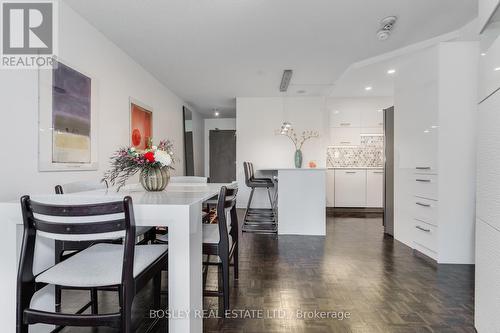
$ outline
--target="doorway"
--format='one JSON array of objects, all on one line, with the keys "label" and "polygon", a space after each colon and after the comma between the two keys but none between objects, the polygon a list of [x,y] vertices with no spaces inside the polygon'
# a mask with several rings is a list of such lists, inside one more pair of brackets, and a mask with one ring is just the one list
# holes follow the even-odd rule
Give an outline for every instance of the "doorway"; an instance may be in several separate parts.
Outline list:
[{"label": "doorway", "polygon": [[210,182],[215,183],[229,183],[236,180],[236,130],[209,130],[209,172]]}]

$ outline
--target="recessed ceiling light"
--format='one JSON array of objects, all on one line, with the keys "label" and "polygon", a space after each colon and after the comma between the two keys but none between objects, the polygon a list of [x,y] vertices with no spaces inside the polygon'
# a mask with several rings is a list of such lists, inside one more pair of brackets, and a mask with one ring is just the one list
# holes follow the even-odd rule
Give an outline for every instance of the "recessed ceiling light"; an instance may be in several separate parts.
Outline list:
[{"label": "recessed ceiling light", "polygon": [[500,71],[500,67],[497,67],[493,70],[496,71]]},{"label": "recessed ceiling light", "polygon": [[214,113],[215,116],[218,117],[220,113],[218,112],[220,111],[215,110]]},{"label": "recessed ceiling light", "polygon": [[367,91],[369,91],[373,89],[371,86],[366,86],[365,89]]},{"label": "recessed ceiling light", "polygon": [[425,131],[424,129],[424,133],[429,133],[430,131],[426,129]]},{"label": "recessed ceiling light", "polygon": [[437,125],[432,125],[431,128],[434,129],[439,128],[439,126]]},{"label": "recessed ceiling light", "polygon": [[340,111],[336,110],[335,109],[334,114],[339,114],[339,112]]},{"label": "recessed ceiling light", "polygon": [[485,53],[481,53],[481,56],[485,56],[487,54]]},{"label": "recessed ceiling light", "polygon": [[387,71],[388,72],[386,73],[391,75],[396,73],[396,70],[394,69],[390,69]]}]

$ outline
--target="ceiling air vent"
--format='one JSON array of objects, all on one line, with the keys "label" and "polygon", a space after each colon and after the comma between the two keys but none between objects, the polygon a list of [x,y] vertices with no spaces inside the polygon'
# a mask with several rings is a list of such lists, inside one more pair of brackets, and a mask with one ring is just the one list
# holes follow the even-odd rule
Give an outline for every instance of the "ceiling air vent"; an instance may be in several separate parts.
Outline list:
[{"label": "ceiling air vent", "polygon": [[290,83],[293,72],[294,71],[287,69],[289,70],[284,70],[282,78],[280,85],[280,92],[286,92]]}]

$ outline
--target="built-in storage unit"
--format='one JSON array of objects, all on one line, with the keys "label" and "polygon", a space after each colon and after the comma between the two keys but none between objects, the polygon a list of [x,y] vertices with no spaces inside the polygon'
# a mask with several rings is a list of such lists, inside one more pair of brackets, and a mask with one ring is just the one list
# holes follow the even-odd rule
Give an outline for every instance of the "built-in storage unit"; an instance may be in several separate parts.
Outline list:
[{"label": "built-in storage unit", "polygon": [[[361,169],[340,169],[328,170],[334,174],[334,188],[329,187],[330,181],[327,185],[327,190],[330,195],[334,197],[334,203],[331,207],[341,207],[358,208],[362,207],[383,208],[383,185],[384,176],[383,169]],[[327,202],[331,204],[332,201]]]},{"label": "built-in storage unit", "polygon": [[[500,70],[494,70],[500,66],[500,37],[496,37],[490,48],[481,50],[485,55],[480,58],[480,90],[478,114],[477,171],[476,225],[475,306],[475,326],[478,333],[495,333],[500,332],[500,317],[497,312],[500,307],[500,174],[499,170],[500,162],[500,89]],[[499,1],[485,1],[492,5]]]},{"label": "built-in storage unit", "polygon": [[474,263],[474,224],[475,152],[477,97],[477,64],[479,53],[478,44],[474,42],[447,42],[413,55],[400,66],[395,83],[395,224],[395,238],[441,263],[451,263],[470,264]]}]

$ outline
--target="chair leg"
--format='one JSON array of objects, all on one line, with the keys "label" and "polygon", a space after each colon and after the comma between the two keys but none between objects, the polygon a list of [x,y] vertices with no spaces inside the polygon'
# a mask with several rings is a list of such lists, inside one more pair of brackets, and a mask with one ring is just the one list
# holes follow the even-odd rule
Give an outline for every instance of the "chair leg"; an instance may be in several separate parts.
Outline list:
[{"label": "chair leg", "polygon": [[238,251],[239,253],[239,247],[237,242],[234,249],[233,257],[234,265],[234,279],[237,280],[239,279],[239,256]]},{"label": "chair leg", "polygon": [[18,286],[17,294],[18,292],[17,304],[16,333],[29,333],[29,325],[25,324],[23,319],[24,315],[24,310],[30,307],[31,300],[35,292],[35,287],[34,283],[25,283],[19,288]]},{"label": "chair leg", "polygon": [[132,333],[132,322],[131,318],[132,314],[132,307],[133,297],[129,291],[126,291],[126,287],[121,287],[120,290],[121,297],[120,297],[122,304],[120,304],[121,308],[121,328],[120,333]]},{"label": "chair leg", "polygon": [[161,307],[161,271],[160,271],[154,276],[153,281],[153,290],[154,296],[153,294],[154,300],[154,305],[155,309],[160,309]]},{"label": "chair leg", "polygon": [[96,288],[91,288],[90,292],[91,302],[91,313],[94,314],[98,314],[98,293]]},{"label": "chair leg", "polygon": [[223,303],[224,311],[230,310],[229,309],[229,294],[230,290],[229,289],[229,267],[230,265],[229,260],[229,256],[227,255],[223,255],[224,256],[221,256],[222,269],[222,273],[223,295]]}]

